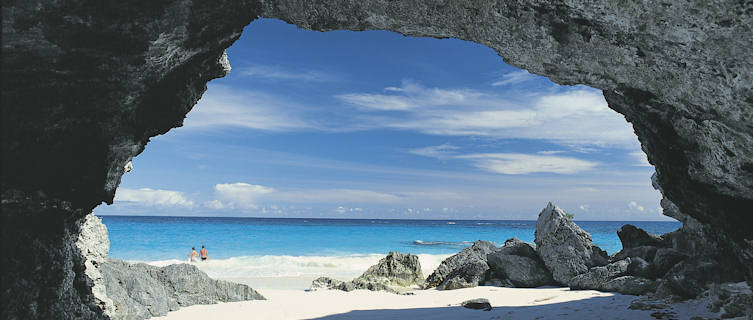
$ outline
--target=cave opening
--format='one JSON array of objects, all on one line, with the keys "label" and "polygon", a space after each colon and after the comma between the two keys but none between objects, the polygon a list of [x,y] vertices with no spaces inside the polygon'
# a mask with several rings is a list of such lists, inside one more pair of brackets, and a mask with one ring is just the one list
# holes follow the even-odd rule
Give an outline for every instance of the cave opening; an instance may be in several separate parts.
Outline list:
[{"label": "cave opening", "polygon": [[[99,220],[89,213],[101,202],[112,202],[126,165],[152,138],[176,128],[204,92],[207,81],[226,75],[225,50],[238,39],[244,26],[259,17],[275,17],[310,30],[390,30],[413,36],[462,39],[489,46],[509,63],[562,84],[584,84],[601,90],[609,106],[629,120],[656,171],[654,185],[662,189],[664,213],[684,222],[682,229],[663,236],[664,242],[650,250],[626,252],[629,258],[640,258],[657,268],[653,275],[631,273],[633,283],[671,301],[710,297],[719,313],[708,317],[733,317],[751,313],[749,287],[740,281],[753,279],[753,251],[749,209],[753,204],[750,81],[750,31],[745,3],[729,2],[710,8],[696,2],[669,6],[665,3],[616,4],[612,3],[476,2],[229,1],[222,4],[186,1],[114,6],[88,3],[42,3],[11,3],[3,10],[2,109],[3,154],[2,241],[3,286],[1,315],[5,318],[105,318],[139,309],[133,317],[146,318],[175,310],[168,296],[138,289],[174,290],[174,283],[151,276],[177,269],[149,267],[106,258],[109,239]],[[474,74],[478,82],[441,77],[441,72],[418,78],[411,64],[369,70],[319,89],[341,86],[339,91],[323,91],[324,101],[304,89],[321,76],[322,63],[304,67],[256,59],[245,70],[255,94],[229,95],[210,88],[209,94],[237,101],[275,101],[265,84],[285,89],[283,102],[277,113],[262,109],[249,118],[238,112],[204,114],[203,123],[232,123],[197,134],[188,126],[154,139],[149,151],[134,161],[137,170],[126,176],[114,206],[95,208],[112,229],[114,247],[111,256],[127,258],[119,245],[142,246],[133,252],[160,254],[154,244],[162,241],[171,249],[206,242],[213,258],[207,266],[233,261],[222,257],[222,247],[203,239],[206,230],[243,241],[238,231],[209,225],[238,218],[193,217],[227,209],[249,216],[302,208],[325,215],[389,213],[390,205],[401,216],[418,215],[464,201],[473,202],[476,219],[502,212],[515,214],[511,204],[527,203],[532,195],[564,206],[580,224],[592,213],[603,212],[594,201],[581,203],[577,197],[594,192],[596,200],[609,201],[608,185],[633,186],[627,177],[646,178],[626,162],[628,150],[573,141],[571,129],[592,134],[594,124],[578,117],[564,128],[551,119],[532,133],[514,123],[537,120],[534,111],[549,111],[550,100],[518,107],[483,102],[495,97],[519,102],[529,95],[511,90],[515,71],[496,65]],[[479,231],[489,220],[441,219],[441,238],[398,233],[419,221],[377,229],[387,219],[337,219],[364,224],[413,248],[468,244],[462,241],[436,241],[465,228]],[[306,225],[308,218],[294,218],[299,248],[316,247],[310,235],[344,233],[345,227],[319,231]],[[188,162],[210,155],[237,162],[214,162],[230,179],[205,179],[198,173],[213,166]],[[592,174],[604,168],[624,175],[592,176],[596,182],[558,190],[558,180]],[[409,73],[383,81],[369,79],[375,86],[355,87],[365,75],[396,69]],[[441,69],[470,69],[484,57],[462,54],[466,58],[446,60]],[[285,230],[264,234],[255,224],[252,242],[273,248]],[[269,260],[268,265],[318,266],[339,269],[333,261]],[[322,135],[351,135],[348,152],[332,152],[340,142],[321,142]],[[639,199],[621,199],[620,208],[644,213],[652,208]],[[285,158],[283,135],[299,143],[292,156]],[[260,298],[245,286],[214,286],[243,291],[239,299]],[[178,264],[197,276],[181,279],[213,281],[191,265]],[[250,119],[266,119],[256,126],[276,124],[275,129],[245,129]],[[257,168],[259,175],[240,178],[236,167]],[[208,136],[225,134],[221,148],[212,148]],[[166,228],[162,218],[184,225],[193,225],[193,229]],[[580,90],[587,97],[588,87],[555,89],[551,95]],[[693,316],[705,316],[706,307],[694,300],[699,309],[684,311]],[[118,230],[114,219],[142,220]],[[302,166],[322,170],[308,182]],[[537,212],[543,203],[517,211],[522,215]],[[186,248],[165,255],[183,261]],[[243,55],[231,57],[238,72],[243,66]],[[366,248],[365,243],[349,238],[339,242]],[[192,150],[194,158],[164,156]],[[429,194],[438,199],[398,203]],[[483,195],[498,201],[482,210]],[[254,135],[272,145],[249,145]],[[441,190],[463,188],[465,198]],[[331,52],[326,56],[346,64],[348,59]],[[383,46],[366,46],[371,54],[385,51]],[[349,202],[360,197],[376,209]],[[619,291],[629,286],[596,287],[600,290]],[[160,168],[149,161],[150,155],[167,164]],[[316,112],[325,100],[329,117]],[[537,182],[551,189],[529,192]],[[614,312],[629,313],[625,300]],[[268,161],[266,167],[237,160]],[[383,142],[381,152],[373,153],[374,141]],[[158,212],[170,217],[136,217]],[[555,157],[581,160],[551,163]],[[200,105],[189,117],[202,118]],[[209,87],[234,86],[218,80]],[[313,55],[312,46],[294,49]],[[349,235],[362,235],[364,229],[350,229]],[[136,302],[147,294],[158,300]],[[331,196],[329,206],[315,201]],[[472,93],[470,105],[458,103]],[[190,239],[185,243],[174,241],[177,235]],[[613,284],[626,280],[622,276],[608,280]],[[360,65],[377,65],[373,57]],[[414,60],[432,62],[425,54]],[[532,167],[556,172],[530,172]],[[181,306],[210,301],[190,300]],[[510,127],[499,128],[502,117]]]},{"label": "cave opening", "polygon": [[[110,229],[111,257],[160,265],[185,261],[191,248],[206,244],[216,263],[198,266],[211,276],[231,279],[249,277],[254,288],[266,288],[265,277],[296,277],[286,285],[296,287],[310,282],[314,275],[328,272],[345,279],[356,275],[386,252],[398,250],[423,254],[425,272],[429,272],[444,258],[479,238],[500,244],[514,236],[532,243],[536,215],[550,200],[567,209],[609,254],[622,249],[615,232],[628,220],[657,235],[674,230],[681,224],[662,215],[658,203],[661,196],[650,184],[653,168],[646,159],[631,128],[621,115],[608,108],[600,91],[584,86],[562,86],[504,63],[492,49],[462,40],[407,37],[385,31],[334,31],[322,33],[304,30],[275,19],[259,19],[248,26],[240,39],[227,51],[232,70],[227,77],[210,81],[208,90],[187,117],[182,127],[152,139],[146,151],[133,160],[133,171],[124,176],[113,205],[101,205],[94,211]],[[412,229],[397,221],[428,225]],[[523,227],[512,227],[517,221],[526,221]],[[381,239],[384,232],[394,235],[389,239]]]}]

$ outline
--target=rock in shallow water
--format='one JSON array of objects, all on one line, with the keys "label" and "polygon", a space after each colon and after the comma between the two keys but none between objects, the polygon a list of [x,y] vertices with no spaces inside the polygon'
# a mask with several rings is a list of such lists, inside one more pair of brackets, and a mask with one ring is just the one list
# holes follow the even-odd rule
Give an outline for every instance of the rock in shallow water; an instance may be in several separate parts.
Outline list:
[{"label": "rock in shallow water", "polygon": [[593,243],[590,235],[571,220],[562,209],[550,202],[540,213],[537,220],[535,235],[536,250],[546,266],[552,273],[554,280],[563,284],[568,284],[571,278],[588,271],[591,267],[604,265],[608,263],[608,257],[606,253]]},{"label": "rock in shallow water", "polygon": [[497,250],[497,247],[492,243],[487,241],[479,240],[469,247],[464,249],[460,252],[444,260],[426,280],[424,287],[427,288],[437,287],[439,289],[453,289],[477,286],[479,282],[483,280],[484,274],[489,268],[487,262],[487,255]]}]

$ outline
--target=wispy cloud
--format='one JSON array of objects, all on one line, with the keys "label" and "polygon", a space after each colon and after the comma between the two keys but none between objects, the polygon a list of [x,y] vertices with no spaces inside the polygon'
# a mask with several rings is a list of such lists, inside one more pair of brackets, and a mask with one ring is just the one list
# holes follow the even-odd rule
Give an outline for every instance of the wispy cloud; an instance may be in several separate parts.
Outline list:
[{"label": "wispy cloud", "polygon": [[134,189],[122,188],[118,188],[115,197],[115,201],[126,202],[130,202],[144,205],[153,206],[172,207],[170,206],[187,207],[194,207],[194,202],[186,198],[183,192],[169,190],[165,190],[146,188]]},{"label": "wispy cloud", "polygon": [[521,83],[535,78],[534,74],[531,74],[525,70],[518,70],[520,71],[515,71],[504,74],[500,80],[496,81],[491,84],[493,86],[505,86],[513,84]]},{"label": "wispy cloud", "polygon": [[441,145],[435,146],[431,146],[409,150],[408,152],[412,154],[428,157],[439,158],[445,158],[450,156],[451,151],[459,149],[460,148],[454,145],[447,143]]},{"label": "wispy cloud", "polygon": [[310,130],[318,126],[306,117],[306,108],[294,102],[279,96],[257,91],[237,89],[221,85],[210,85],[209,89],[187,117],[184,124],[184,130],[203,130],[223,128],[241,128],[277,132],[301,130]]},{"label": "wispy cloud", "polygon": [[250,77],[276,81],[291,81],[314,82],[334,82],[339,81],[341,77],[330,72],[312,69],[286,68],[278,66],[258,65],[247,66],[235,72],[241,73],[241,75]]},{"label": "wispy cloud", "polygon": [[383,93],[354,93],[335,96],[339,100],[362,111],[359,120],[368,124],[361,127],[384,128],[417,131],[426,134],[456,136],[484,136],[505,139],[537,139],[570,146],[612,146],[624,148],[634,148],[637,142],[632,129],[622,116],[609,109],[600,91],[583,87],[561,90],[555,93],[544,92],[515,96],[505,96],[468,89],[452,89],[426,88],[417,83],[406,81],[399,87],[387,87]]},{"label": "wispy cloud", "polygon": [[259,185],[255,185],[239,182],[238,183],[216,184],[214,188],[215,194],[219,199],[213,200],[205,204],[207,206],[214,209],[221,209],[226,208],[231,209],[235,208],[244,209],[255,209],[258,207],[256,201],[260,196],[266,195],[275,192],[275,189]]},{"label": "wispy cloud", "polygon": [[458,159],[471,161],[474,166],[485,171],[501,174],[513,175],[535,173],[539,172],[544,173],[573,174],[594,169],[600,164],[597,162],[584,160],[572,157],[560,156],[554,156],[557,152],[545,151],[534,154],[512,153],[482,153],[460,154],[456,151],[461,148],[446,144],[441,145],[426,147],[408,151],[413,154],[440,159]]},{"label": "wispy cloud", "polygon": [[525,154],[517,153],[488,153],[486,154],[473,154],[458,156],[455,158],[464,159],[471,159],[476,167],[491,172],[510,175],[536,173],[539,172],[544,173],[573,174],[593,169],[599,163],[570,157]]}]

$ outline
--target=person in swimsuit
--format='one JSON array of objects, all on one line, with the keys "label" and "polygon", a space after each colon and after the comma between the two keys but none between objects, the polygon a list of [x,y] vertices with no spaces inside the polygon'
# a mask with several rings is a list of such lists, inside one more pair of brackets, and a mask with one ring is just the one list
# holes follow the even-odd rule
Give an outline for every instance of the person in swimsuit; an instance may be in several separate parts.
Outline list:
[{"label": "person in swimsuit", "polygon": [[202,244],[202,249],[200,251],[201,259],[202,261],[206,261],[208,258],[208,252],[206,248]]},{"label": "person in swimsuit", "polygon": [[190,254],[189,262],[196,262],[197,260],[196,261],[197,252],[195,251],[195,247],[192,247]]}]

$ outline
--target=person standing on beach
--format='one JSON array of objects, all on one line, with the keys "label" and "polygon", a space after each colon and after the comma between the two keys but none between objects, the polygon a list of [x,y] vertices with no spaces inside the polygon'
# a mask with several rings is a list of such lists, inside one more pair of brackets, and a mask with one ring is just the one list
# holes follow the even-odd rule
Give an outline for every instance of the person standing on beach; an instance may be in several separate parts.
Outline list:
[{"label": "person standing on beach", "polygon": [[189,262],[196,262],[197,260],[196,261],[197,252],[195,251],[195,247],[192,247],[190,254]]},{"label": "person standing on beach", "polygon": [[208,258],[208,252],[206,248],[202,244],[202,249],[200,251],[201,259],[202,261],[206,261]]}]

